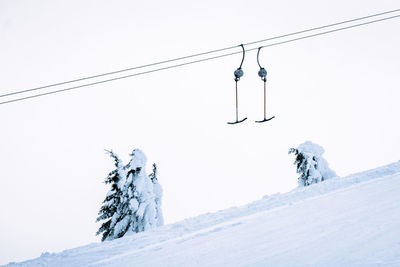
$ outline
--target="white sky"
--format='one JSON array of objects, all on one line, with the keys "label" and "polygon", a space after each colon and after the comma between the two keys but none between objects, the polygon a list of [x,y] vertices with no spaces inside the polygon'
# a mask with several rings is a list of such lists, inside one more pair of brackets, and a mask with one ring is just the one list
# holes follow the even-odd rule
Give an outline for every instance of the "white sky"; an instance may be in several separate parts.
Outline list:
[{"label": "white sky", "polygon": [[[233,72],[240,63],[240,55],[44,97],[0,106],[0,189],[0,264],[36,257],[45,251],[54,252],[100,240],[95,235],[99,225],[94,222],[108,188],[102,182],[114,165],[102,149],[112,149],[126,160],[134,148],[142,148],[150,161],[159,164],[159,180],[164,189],[163,210],[167,223],[253,201],[267,194],[290,191],[298,184],[292,157],[287,154],[289,148],[310,139],[324,147],[330,167],[341,176],[400,160],[400,130],[399,123],[400,18],[358,28],[262,50],[260,61],[268,71],[268,113],[277,117],[269,123],[255,125],[254,120],[262,119],[262,83],[257,75],[256,52],[248,53],[243,66],[245,74],[239,83],[240,115],[250,117],[245,123],[233,127],[225,122],[234,120],[234,89]],[[399,8],[398,1],[313,1],[147,1],[27,1],[1,0],[0,5],[0,94],[220,48]]]}]

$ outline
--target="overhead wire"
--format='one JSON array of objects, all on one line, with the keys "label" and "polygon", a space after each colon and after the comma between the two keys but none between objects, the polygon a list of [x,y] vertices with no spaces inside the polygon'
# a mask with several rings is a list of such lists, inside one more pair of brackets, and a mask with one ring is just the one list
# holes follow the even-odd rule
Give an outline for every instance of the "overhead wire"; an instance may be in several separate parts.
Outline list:
[{"label": "overhead wire", "polygon": [[[24,100],[67,91],[74,90],[80,88],[104,83],[123,79],[136,76],[147,74],[160,71],[193,64],[220,58],[242,53],[242,51],[237,51],[239,52],[234,52],[215,56],[201,59],[178,64],[146,71],[118,77],[99,81],[94,82],[62,89],[48,92],[15,99],[10,100],[2,102],[0,104],[5,104]],[[292,39],[261,46],[262,48],[274,46],[309,38],[327,34],[348,29],[370,24],[399,17],[400,15],[392,16],[352,25],[323,32],[318,33],[300,37]],[[251,51],[259,49],[257,48],[253,48],[249,49],[244,50],[247,51]],[[157,63],[152,63],[151,65],[157,65]],[[227,49],[218,49],[222,51]],[[275,40],[279,37],[274,37]],[[69,82],[59,83],[64,84]],[[177,61],[175,60],[169,60],[172,61]],[[250,43],[254,44],[255,42]],[[233,46],[236,48],[237,46]],[[267,39],[263,40],[266,41]]]},{"label": "overhead wire", "polygon": [[394,9],[396,10],[392,10],[380,13],[370,15],[353,19],[348,20],[335,23],[317,27],[309,29],[299,31],[283,35],[277,36],[279,37],[274,37],[256,41],[250,42],[243,45],[250,45],[262,42],[269,41],[275,39],[287,37],[293,35],[304,33],[311,31],[327,28],[344,24],[357,21],[366,19],[391,13],[397,12],[400,11],[400,9]]},{"label": "overhead wire", "polygon": [[[190,55],[179,57],[157,62],[123,69],[90,76],[80,78],[51,84],[34,88],[12,92],[0,95],[0,97],[4,97],[35,91],[48,88],[77,82],[106,76],[139,69],[158,65],[191,58],[233,49],[239,47],[236,45],[223,48],[208,51]],[[392,10],[356,18],[335,23],[321,26],[299,31],[294,32],[282,35],[254,41],[242,44],[246,46],[259,43],[273,40],[308,32],[322,29],[340,25],[348,23],[388,14],[393,13],[400,11],[399,9]]]},{"label": "overhead wire", "polygon": [[[370,24],[386,20],[395,18],[400,17],[400,15],[395,15],[397,16],[393,16],[375,20],[362,23],[348,26],[341,28],[336,29],[323,32],[310,35],[297,38],[280,42],[278,42],[273,44],[262,46],[263,48],[265,47],[269,47],[282,44],[300,40],[318,36],[327,34],[331,33],[348,29],[356,27]],[[255,50],[257,48],[255,48],[251,50]]]}]

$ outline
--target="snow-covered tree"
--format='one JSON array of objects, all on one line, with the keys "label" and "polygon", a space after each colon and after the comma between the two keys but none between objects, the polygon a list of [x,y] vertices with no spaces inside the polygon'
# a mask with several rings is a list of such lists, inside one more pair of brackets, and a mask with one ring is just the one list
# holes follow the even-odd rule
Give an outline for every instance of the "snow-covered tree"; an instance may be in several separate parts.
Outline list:
[{"label": "snow-covered tree", "polygon": [[153,184],[158,181],[158,173],[157,166],[154,162],[152,166],[152,173],[149,174],[149,177],[153,183]]},{"label": "snow-covered tree", "polygon": [[[154,184],[146,173],[145,168],[147,159],[143,152],[137,148],[132,152],[130,161],[126,166],[118,168],[118,180],[115,180],[115,184],[116,190],[108,192],[107,196],[115,195],[119,196],[118,201],[111,202],[114,204],[112,215],[107,217],[99,216],[98,220],[108,219],[105,223],[106,227],[100,227],[98,234],[104,231],[102,240],[110,240],[119,238],[130,232],[142,232],[156,227],[162,225],[161,198],[160,189],[162,193],[161,187],[157,181],[157,171],[153,169],[153,178]],[[109,229],[106,233],[102,228]],[[102,213],[103,206],[99,213]],[[114,191],[119,193],[114,195]]]},{"label": "snow-covered tree", "polygon": [[102,206],[98,214],[99,215],[96,221],[104,221],[99,229],[96,234],[102,234],[102,241],[103,241],[113,236],[113,229],[111,226],[112,222],[112,218],[115,214],[120,203],[120,199],[122,192],[118,186],[121,179],[121,171],[123,167],[122,161],[120,160],[116,154],[111,151],[106,151],[114,160],[115,169],[109,173],[106,179],[105,178],[105,183],[111,185],[111,189],[107,194]]},{"label": "snow-covered tree", "polygon": [[158,182],[158,173],[157,166],[154,162],[152,172],[149,176],[153,184],[153,189],[155,196],[156,207],[157,221],[157,226],[162,226],[164,223],[162,211],[161,206],[162,200],[163,190],[161,186]]},{"label": "snow-covered tree", "polygon": [[122,187],[123,199],[119,207],[119,217],[116,221],[114,232],[114,236],[117,238],[123,236],[129,229],[135,232],[141,232],[156,227],[156,211],[155,196],[153,192],[153,185],[150,179],[145,172],[145,165],[147,160],[143,152],[136,148],[131,154],[132,158],[128,165],[124,167],[126,172],[127,173],[125,183]]},{"label": "snow-covered tree", "polygon": [[296,156],[294,164],[297,168],[297,171],[300,175],[298,179],[298,183],[300,187],[306,186],[323,181],[336,176],[336,173],[329,168],[326,160],[322,156],[324,149],[320,146],[309,141],[307,141],[296,148],[289,148],[289,154],[293,153]]}]

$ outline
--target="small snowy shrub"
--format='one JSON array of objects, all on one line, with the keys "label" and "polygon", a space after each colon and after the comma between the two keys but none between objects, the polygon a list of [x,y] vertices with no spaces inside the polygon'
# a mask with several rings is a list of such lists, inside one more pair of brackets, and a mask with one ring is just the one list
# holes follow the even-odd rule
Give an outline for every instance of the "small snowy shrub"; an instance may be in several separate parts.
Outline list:
[{"label": "small snowy shrub", "polygon": [[326,160],[322,156],[324,149],[320,146],[309,141],[307,141],[296,148],[289,148],[289,154],[293,153],[296,156],[294,164],[297,168],[296,172],[300,174],[300,176],[298,179],[298,184],[302,187],[306,186],[323,181],[336,176],[336,173],[329,168]]},{"label": "small snowy shrub", "polygon": [[112,187],[110,191],[107,195],[99,212],[99,216],[96,221],[106,220],[98,230],[97,234],[103,233],[102,241],[115,239],[123,236],[128,233],[136,233],[148,230],[163,225],[161,206],[162,189],[157,180],[156,168],[153,167],[152,179],[146,174],[145,169],[147,159],[143,152],[136,148],[132,153],[130,162],[126,166],[122,166],[122,163],[115,154],[112,154],[116,162],[116,170],[110,173],[106,179],[106,183],[112,183]]},{"label": "small snowy shrub", "polygon": [[158,182],[158,175],[157,166],[154,162],[153,164],[153,168],[152,172],[149,176],[153,184],[153,188],[155,196],[156,207],[157,221],[157,226],[160,226],[164,224],[162,211],[161,208],[161,201],[163,193],[163,190],[161,186]]}]

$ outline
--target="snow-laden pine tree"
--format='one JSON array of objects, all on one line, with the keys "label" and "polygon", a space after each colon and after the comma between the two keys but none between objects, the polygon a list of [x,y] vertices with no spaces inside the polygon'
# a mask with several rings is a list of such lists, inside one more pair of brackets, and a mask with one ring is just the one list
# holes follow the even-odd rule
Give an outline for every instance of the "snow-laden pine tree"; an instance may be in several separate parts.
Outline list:
[{"label": "snow-laden pine tree", "polygon": [[143,152],[138,149],[134,149],[131,155],[132,159],[125,168],[126,174],[126,178],[123,185],[121,185],[122,193],[122,200],[118,208],[119,217],[116,221],[114,229],[114,237],[117,238],[122,237],[129,230],[136,232],[140,232],[148,230],[157,226],[155,196],[153,190],[153,185],[150,179],[145,172],[145,165],[147,160]]},{"label": "snow-laden pine tree", "polygon": [[[122,237],[126,234],[134,232],[142,232],[160,226],[160,218],[158,214],[162,214],[160,209],[159,213],[156,201],[156,195],[154,192],[154,187],[158,190],[159,183],[156,187],[146,173],[145,168],[147,159],[143,152],[136,148],[132,153],[130,162],[118,171],[120,178],[116,184],[119,194],[119,198],[118,202],[113,202],[116,204],[115,209],[109,223],[107,220],[107,225],[110,230],[104,235],[102,240],[110,240]],[[161,198],[158,202],[161,203]],[[102,229],[100,228],[98,234]]]},{"label": "snow-laden pine tree", "polygon": [[99,215],[96,221],[104,221],[99,229],[96,234],[102,234],[102,241],[114,236],[113,235],[113,227],[111,227],[112,219],[116,212],[117,208],[120,203],[122,192],[119,187],[119,183],[122,177],[121,172],[123,168],[122,162],[114,152],[110,151],[106,151],[114,160],[115,169],[109,173],[105,181],[106,184],[110,184],[111,188],[103,202],[103,204],[98,214]]},{"label": "snow-laden pine tree", "polygon": [[161,186],[158,182],[158,173],[157,166],[154,162],[152,172],[149,176],[153,184],[153,189],[155,196],[156,207],[157,221],[157,226],[162,226],[164,223],[162,211],[161,207],[163,191]]},{"label": "snow-laden pine tree", "polygon": [[309,141],[307,141],[296,148],[289,148],[289,154],[294,153],[296,157],[294,164],[297,168],[296,172],[300,174],[298,179],[298,183],[300,187],[306,186],[323,181],[336,176],[336,173],[328,167],[328,163],[322,156],[324,149],[320,146]]}]

